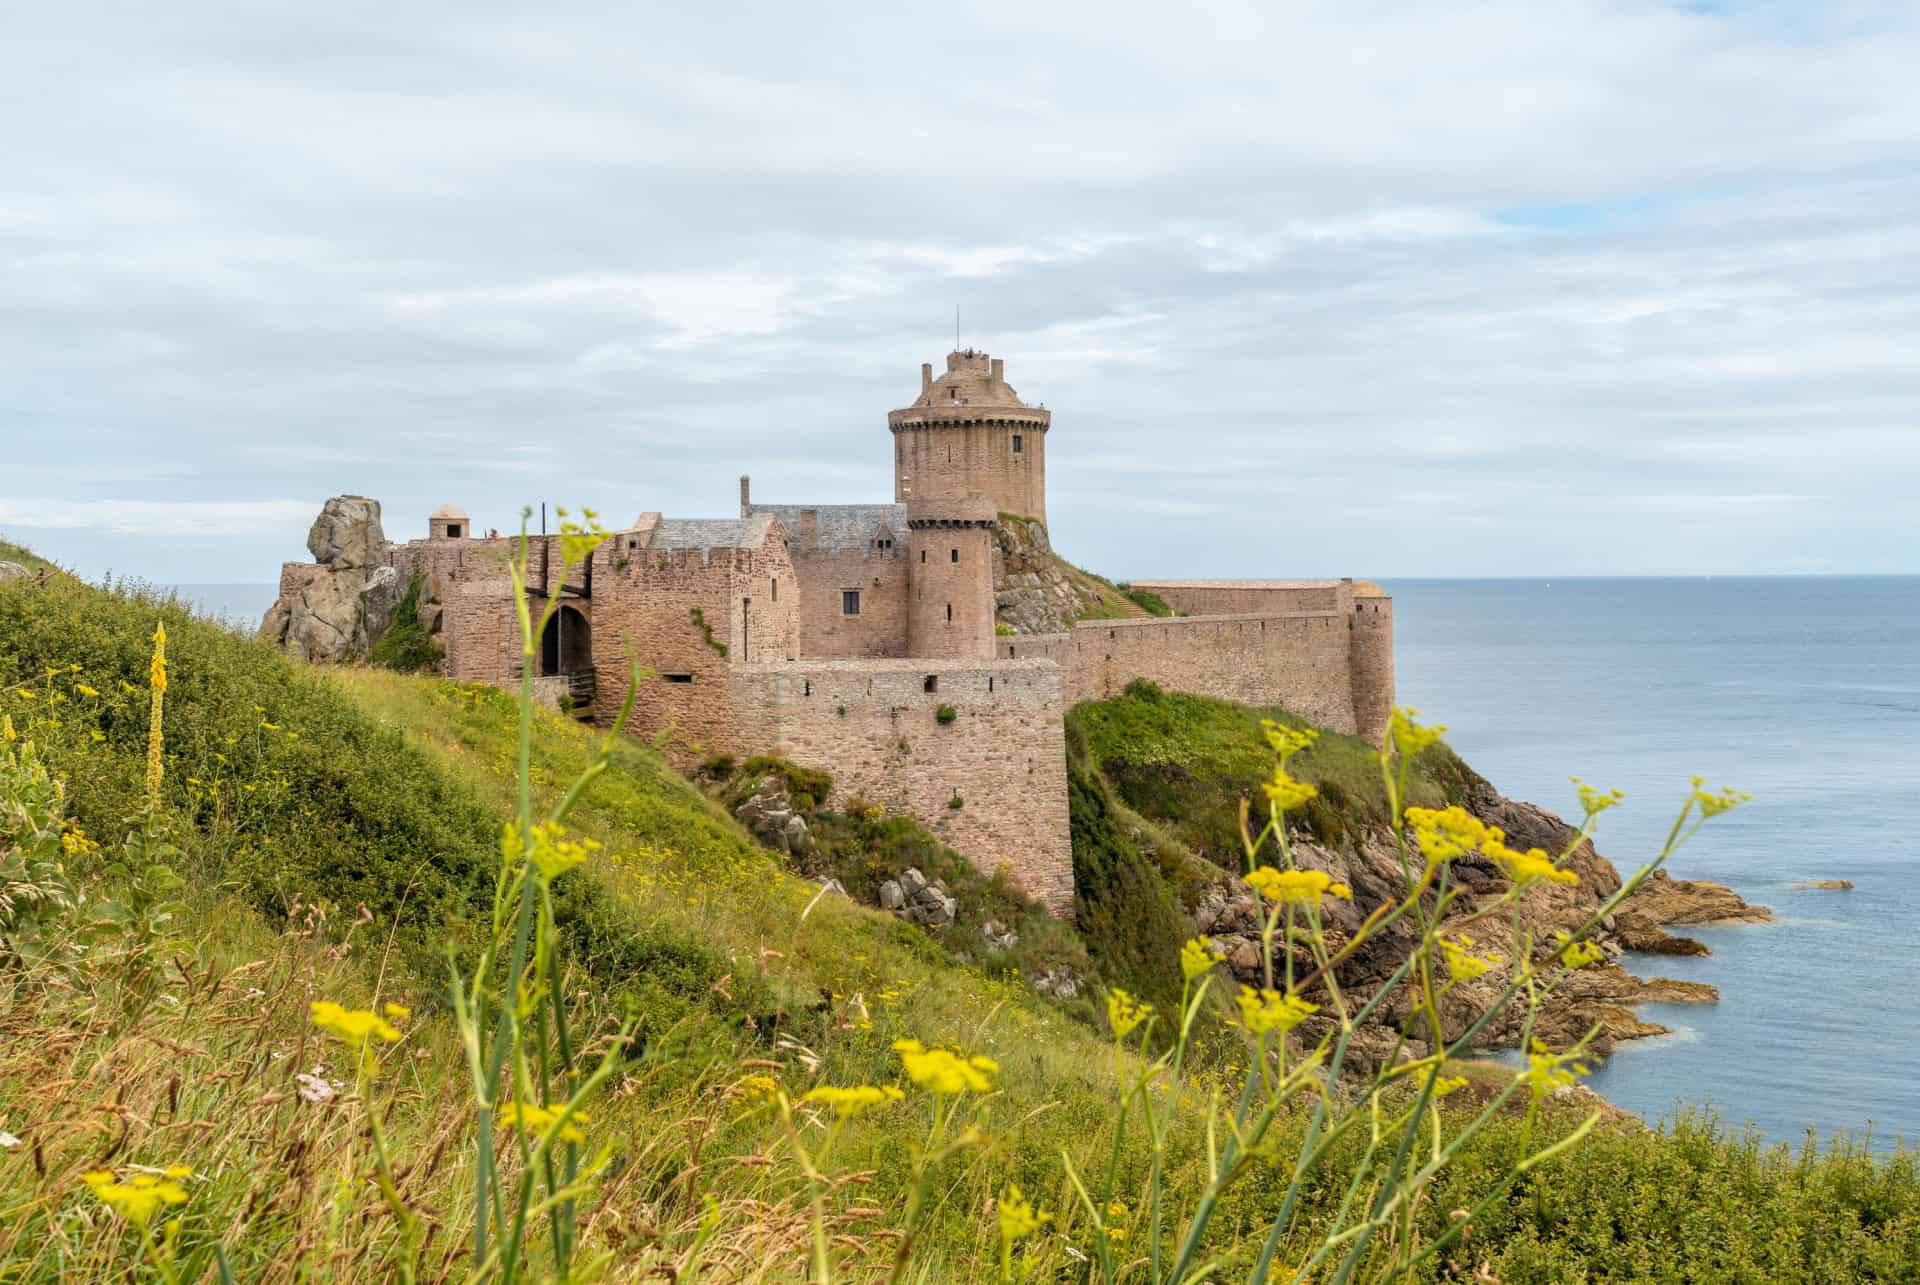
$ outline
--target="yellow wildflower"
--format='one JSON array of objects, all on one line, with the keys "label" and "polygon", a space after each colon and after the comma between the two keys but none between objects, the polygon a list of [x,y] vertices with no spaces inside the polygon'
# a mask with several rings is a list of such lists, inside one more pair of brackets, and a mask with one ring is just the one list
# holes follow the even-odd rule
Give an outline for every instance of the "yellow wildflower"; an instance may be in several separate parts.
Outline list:
[{"label": "yellow wildflower", "polygon": [[1572,1085],[1576,1080],[1590,1072],[1588,1067],[1576,1061],[1573,1054],[1555,1055],[1536,1037],[1532,1042],[1532,1050],[1528,1055],[1528,1069],[1517,1077],[1527,1085],[1533,1097],[1537,1100],[1548,1095],[1558,1088]]},{"label": "yellow wildflower", "polygon": [[999,1071],[998,1064],[983,1055],[965,1058],[954,1052],[942,1049],[927,1050],[918,1040],[902,1039],[894,1042],[893,1049],[900,1054],[906,1072],[915,1084],[940,1094],[957,1094],[968,1091],[985,1093],[993,1088],[991,1076]]},{"label": "yellow wildflower", "polygon": [[1433,1089],[1433,1098],[1443,1098],[1466,1086],[1468,1082],[1467,1076],[1447,1077],[1443,1076],[1436,1078]]},{"label": "yellow wildflower", "polygon": [[24,700],[31,701],[37,699],[37,694],[29,689],[23,687],[15,689],[15,695]]},{"label": "yellow wildflower", "polygon": [[158,807],[164,768],[162,756],[164,741],[163,725],[164,695],[167,684],[167,664],[165,654],[165,631],[163,623],[158,623],[153,637],[154,647],[150,667],[150,684],[151,698],[146,777],[146,802],[150,813]]},{"label": "yellow wildflower", "polygon": [[1052,1218],[1051,1214],[1037,1210],[1023,1197],[1018,1185],[1008,1187],[998,1204],[998,1220],[1000,1236],[1004,1244],[1010,1244],[1031,1234]]},{"label": "yellow wildflower", "polygon": [[1481,957],[1472,953],[1471,948],[1475,943],[1472,937],[1462,934],[1456,938],[1438,937],[1449,975],[1456,983],[1471,980],[1485,974],[1492,964],[1500,961],[1499,955]]},{"label": "yellow wildflower", "polygon": [[1317,740],[1319,732],[1311,728],[1296,728],[1267,719],[1261,719],[1261,725],[1265,736],[1273,750],[1283,761],[1295,753],[1311,748]]},{"label": "yellow wildflower", "polygon": [[1316,1006],[1294,995],[1284,995],[1272,989],[1255,990],[1243,984],[1236,999],[1245,1027],[1258,1037],[1274,1031],[1284,1032],[1292,1029],[1317,1010]]},{"label": "yellow wildflower", "polygon": [[83,1181],[98,1199],[135,1226],[145,1229],[162,1206],[184,1204],[189,1197],[180,1181],[191,1176],[192,1170],[185,1166],[171,1166],[163,1174],[134,1173],[126,1183],[118,1182],[112,1172],[107,1170],[90,1171],[82,1175]]},{"label": "yellow wildflower", "polygon": [[1283,813],[1298,808],[1316,796],[1318,792],[1315,787],[1292,777],[1282,764],[1276,764],[1272,779],[1261,786],[1274,811]]},{"label": "yellow wildflower", "polygon": [[763,1074],[754,1074],[743,1077],[734,1087],[733,1092],[738,1096],[753,1100],[771,1097],[777,1092],[778,1085],[774,1077]]},{"label": "yellow wildflower", "polygon": [[1517,884],[1524,885],[1541,878],[1568,885],[1578,885],[1578,875],[1573,871],[1556,866],[1546,852],[1535,847],[1523,853],[1505,846],[1500,840],[1501,832],[1490,828],[1488,837],[1481,848],[1507,876]]},{"label": "yellow wildflower", "polygon": [[1622,803],[1625,797],[1622,791],[1615,789],[1603,792],[1576,777],[1568,778],[1575,785],[1583,812],[1589,819],[1606,810]]},{"label": "yellow wildflower", "polygon": [[17,740],[18,735],[11,720],[10,715],[0,714],[0,739],[10,742]]},{"label": "yellow wildflower", "polygon": [[1591,941],[1571,942],[1569,934],[1564,931],[1555,932],[1558,959],[1569,969],[1576,969],[1605,960],[1605,953],[1601,947]]},{"label": "yellow wildflower", "polygon": [[155,633],[152,637],[155,646],[150,665],[149,685],[152,690],[164,692],[167,685],[167,662],[165,654],[166,635],[163,622],[157,624]]},{"label": "yellow wildflower", "polygon": [[1691,779],[1692,790],[1691,801],[1699,805],[1703,817],[1711,817],[1729,810],[1751,799],[1751,795],[1732,789],[1723,789],[1716,793],[1703,790],[1704,778],[1697,775]]},{"label": "yellow wildflower", "polygon": [[1207,939],[1198,937],[1188,941],[1182,948],[1180,961],[1184,978],[1190,983],[1220,963],[1223,957],[1215,952]]},{"label": "yellow wildflower", "polygon": [[1295,870],[1281,871],[1263,865],[1244,877],[1246,882],[1268,900],[1282,903],[1318,905],[1325,894],[1351,900],[1351,891],[1345,884],[1333,882],[1327,873],[1315,870]]},{"label": "yellow wildflower", "polygon": [[1414,829],[1416,841],[1430,866],[1477,851],[1488,834],[1488,827],[1461,807],[1454,805],[1442,810],[1414,807],[1406,808],[1405,819]]},{"label": "yellow wildflower", "polygon": [[501,846],[503,857],[509,866],[526,857],[545,881],[550,882],[561,874],[585,862],[590,854],[603,848],[599,842],[589,838],[576,841],[566,838],[567,830],[560,824],[537,824],[532,827],[533,848],[530,855],[526,853],[518,828],[510,824],[503,828]]},{"label": "yellow wildflower", "polygon": [[411,1010],[407,1007],[391,1001],[383,1005],[383,1011],[386,1017],[394,1021],[403,1021],[411,1016]]},{"label": "yellow wildflower", "polygon": [[331,1001],[313,1001],[310,1005],[311,1021],[324,1032],[357,1049],[365,1045],[374,1036],[389,1043],[399,1041],[402,1037],[399,1031],[371,1010],[349,1010]]},{"label": "yellow wildflower", "polygon": [[1419,710],[1408,707],[1396,707],[1390,716],[1385,742],[1388,747],[1405,757],[1413,757],[1440,740],[1447,730],[1444,725],[1422,726],[1416,720]]},{"label": "yellow wildflower", "polygon": [[84,683],[80,683],[76,685],[76,690],[82,695],[91,698],[96,698],[100,696],[100,692],[96,689]]},{"label": "yellow wildflower", "polygon": [[1107,1009],[1111,1026],[1117,1039],[1123,1039],[1153,1014],[1153,1006],[1136,999],[1123,989],[1114,988],[1107,994]]},{"label": "yellow wildflower", "polygon": [[848,1087],[820,1086],[808,1091],[802,1098],[802,1102],[816,1102],[833,1109],[837,1116],[844,1119],[873,1107],[904,1098],[903,1091],[891,1085],[877,1087],[861,1085]]},{"label": "yellow wildflower", "polygon": [[[560,1117],[561,1111],[531,1103],[508,1101],[499,1108],[499,1119],[503,1127],[516,1126],[527,1136],[542,1136]],[[577,1125],[591,1122],[584,1112],[574,1111],[559,1129],[556,1137],[559,1142],[584,1143],[586,1135]]]}]

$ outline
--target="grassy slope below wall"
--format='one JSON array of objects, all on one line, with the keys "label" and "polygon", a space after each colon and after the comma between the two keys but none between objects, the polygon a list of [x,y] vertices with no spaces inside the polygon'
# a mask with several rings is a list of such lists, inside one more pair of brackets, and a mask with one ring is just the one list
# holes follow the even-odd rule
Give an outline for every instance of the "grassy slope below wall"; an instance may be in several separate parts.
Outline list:
[{"label": "grassy slope below wall", "polygon": [[[239,1278],[373,1279],[368,1249],[383,1220],[350,1215],[339,1238],[323,1234],[353,1111],[305,1106],[288,1090],[318,1054],[305,1035],[305,999],[403,999],[420,1008],[388,1082],[401,1097],[387,1129],[402,1157],[429,1159],[406,1177],[407,1196],[449,1223],[435,1243],[457,1275],[469,1191],[458,1054],[435,1004],[437,963],[390,942],[429,941],[473,906],[474,880],[490,877],[493,828],[510,803],[513,711],[492,691],[370,672],[313,673],[162,605],[64,583],[0,588],[0,707],[45,746],[89,832],[105,840],[141,791],[142,694],[150,624],[167,619],[174,658],[168,717],[170,806],[196,880],[181,938],[188,954],[160,1002],[128,1025],[110,975],[87,974],[84,987],[0,992],[0,1127],[26,1143],[0,1153],[0,1279],[94,1279],[123,1274],[134,1253],[125,1230],[96,1214],[77,1179],[108,1143],[97,1122],[115,1119],[114,1162],[195,1166],[180,1242],[206,1272],[212,1239],[224,1238]],[[675,1262],[713,1201],[721,1224],[713,1245],[748,1278],[793,1276],[806,1239],[797,1179],[768,1120],[725,1095],[745,1059],[768,1058],[787,1087],[893,1079],[889,1041],[905,1033],[997,1055],[1006,1094],[992,1106],[992,1149],[946,1184],[922,1252],[926,1279],[969,1279],[992,1274],[991,1196],[1014,1180],[1055,1211],[1068,1207],[1057,1160],[1064,1146],[1088,1169],[1111,1145],[1110,1048],[1012,987],[951,964],[914,928],[830,898],[787,874],[643,747],[631,746],[587,798],[576,828],[608,845],[592,871],[614,960],[626,938],[672,942],[677,958],[720,967],[669,987],[686,1020],[653,1038],[594,1121],[620,1151],[591,1238],[615,1253],[618,1280]],[[1486,1216],[1474,1258],[1509,1280],[1912,1279],[1920,1269],[1920,1180],[1912,1165],[1831,1153],[1803,1161],[1688,1123],[1669,1134],[1606,1130],[1566,1161],[1542,1168]],[[837,1145],[835,1169],[873,1174],[836,1197],[836,1208],[893,1210],[904,1196],[901,1160],[923,1116],[904,1107],[858,1118]],[[1214,1246],[1230,1266],[1245,1259],[1276,1193],[1264,1170],[1224,1206]],[[1521,1143],[1518,1121],[1495,1126],[1423,1215],[1434,1226]],[[543,794],[587,760],[590,737],[565,719],[541,719],[537,760]],[[326,925],[283,918],[288,899],[347,893],[380,908],[358,928],[347,900]],[[740,994],[756,987],[785,1009],[788,1044],[743,1025]],[[850,1275],[882,1271],[892,1243],[871,1233],[878,1216],[848,1213],[843,1234],[871,1254]],[[1046,1272],[1071,1270],[1064,1246],[1080,1234],[1057,1226],[1029,1245]],[[1340,1157],[1304,1214],[1318,1220],[1344,1186]],[[1199,1139],[1175,1138],[1179,1165],[1191,1165]],[[115,695],[92,708],[78,683]]]}]

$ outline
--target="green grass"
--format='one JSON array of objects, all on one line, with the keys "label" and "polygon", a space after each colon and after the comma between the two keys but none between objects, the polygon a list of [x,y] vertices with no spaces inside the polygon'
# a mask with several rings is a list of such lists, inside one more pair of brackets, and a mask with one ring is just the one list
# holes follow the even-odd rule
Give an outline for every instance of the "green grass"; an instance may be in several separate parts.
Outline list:
[{"label": "green grass", "polygon": [[[1174,839],[1226,870],[1240,871],[1242,864],[1238,816],[1242,798],[1260,801],[1259,785],[1272,777],[1273,757],[1260,728],[1260,718],[1303,727],[1307,722],[1281,708],[1254,709],[1206,697],[1164,690],[1143,681],[1131,684],[1118,699],[1081,704],[1068,714],[1068,737],[1111,784],[1119,798],[1144,817],[1161,824]],[[1389,824],[1387,801],[1372,747],[1359,738],[1323,731],[1316,745],[1293,758],[1292,774],[1315,785],[1321,793],[1300,812],[1301,821],[1318,840],[1336,846],[1350,845],[1365,829]],[[1424,807],[1459,801],[1464,784],[1461,764],[1443,744],[1420,754],[1411,767],[1407,802]]]}]

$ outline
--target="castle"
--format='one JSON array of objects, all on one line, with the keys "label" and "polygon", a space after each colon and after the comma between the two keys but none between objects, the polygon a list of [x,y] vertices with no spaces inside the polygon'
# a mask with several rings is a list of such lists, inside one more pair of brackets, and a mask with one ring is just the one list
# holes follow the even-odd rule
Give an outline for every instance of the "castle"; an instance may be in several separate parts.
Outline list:
[{"label": "castle", "polygon": [[[997,631],[994,543],[997,526],[1017,518],[1045,523],[1045,459],[1051,412],[1023,402],[1006,381],[1002,359],[956,350],[939,378],[923,364],[918,399],[888,415],[896,468],[892,504],[825,506],[755,503],[743,476],[737,518],[676,520],[648,511],[612,535],[563,584],[556,536],[532,537],[529,590],[558,606],[540,641],[536,687],[544,700],[605,723],[618,711],[631,658],[645,669],[631,726],[686,760],[715,751],[780,754],[833,773],[835,804],[856,796],[912,815],[988,872],[1000,868],[1057,914],[1071,913],[1073,890],[1063,717],[1076,702],[1113,696],[1135,679],[1251,704],[1281,705],[1328,728],[1380,740],[1394,697],[1391,600],[1368,581],[1134,581],[1180,614],[1175,617],[1088,621],[1048,634]],[[308,539],[317,562],[286,564],[263,632],[316,659],[341,638],[377,636],[400,592],[411,585],[443,648],[447,676],[517,685],[521,660],[507,563],[519,540],[477,537],[465,512],[447,505],[430,515],[426,539],[386,543],[374,501],[341,496]],[[370,506],[372,535],[342,535],[339,504]],[[360,615],[321,617],[351,597]]]}]

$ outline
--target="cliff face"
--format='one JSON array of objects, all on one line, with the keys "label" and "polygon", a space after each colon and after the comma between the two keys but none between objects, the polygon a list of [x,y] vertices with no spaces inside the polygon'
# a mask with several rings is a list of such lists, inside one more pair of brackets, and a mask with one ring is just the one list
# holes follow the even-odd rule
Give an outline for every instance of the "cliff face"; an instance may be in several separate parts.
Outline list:
[{"label": "cliff face", "polygon": [[[262,638],[312,662],[332,662],[361,660],[387,630],[394,609],[407,590],[405,580],[393,563],[392,547],[383,534],[379,501],[359,496],[337,496],[327,500],[309,532],[307,546],[315,561],[311,566],[292,566],[282,577],[280,595],[264,615],[260,631]],[[421,599],[437,630],[438,591],[429,589]]]},{"label": "cliff face", "polygon": [[[1630,1006],[1642,1002],[1717,1002],[1718,990],[1703,983],[1636,978],[1618,962],[1623,951],[1707,954],[1701,943],[1668,935],[1657,925],[1678,922],[1757,922],[1771,917],[1767,908],[1751,905],[1723,885],[1673,879],[1661,870],[1605,921],[1593,940],[1606,952],[1607,960],[1569,974],[1542,1005],[1532,1033],[1554,1049],[1565,1049],[1598,1027],[1590,1048],[1597,1056],[1607,1056],[1619,1040],[1665,1033],[1667,1028],[1637,1018]],[[1483,975],[1454,985],[1441,1000],[1444,1040],[1459,1039],[1494,1003],[1513,975],[1511,908],[1480,919],[1512,885],[1489,859],[1477,854],[1451,862],[1454,882],[1466,890],[1441,921],[1445,936],[1473,938],[1472,953],[1496,961]],[[1324,917],[1336,934],[1354,933],[1373,910],[1404,895],[1404,876],[1390,830],[1367,825],[1352,832],[1348,845],[1333,848],[1302,834],[1291,841],[1300,867],[1321,870],[1354,889],[1352,902],[1327,900]],[[1520,930],[1535,944],[1535,959],[1547,958],[1556,932],[1573,932],[1623,884],[1620,873],[1586,840],[1565,865],[1579,876],[1578,886],[1541,882],[1515,902]],[[1259,905],[1239,880],[1224,880],[1206,890],[1190,914],[1195,928],[1213,939],[1240,981],[1260,985]],[[1545,809],[1505,797],[1461,763],[1462,806],[1485,823],[1503,828],[1512,847],[1560,853],[1574,836],[1574,828]],[[1340,971],[1341,984],[1356,1008],[1397,968],[1418,936],[1417,927],[1404,919],[1368,942]],[[1364,1033],[1361,1070],[1389,1053],[1409,1010],[1404,993],[1383,1003],[1375,1029]],[[1476,1042],[1487,1047],[1519,1046],[1526,1009],[1516,998],[1483,1029]],[[1405,1055],[1418,1058],[1428,1051],[1426,1039],[1409,1039]],[[1319,1034],[1310,1022],[1303,1030],[1309,1045]]]},{"label": "cliff face", "polygon": [[1075,622],[1086,619],[1144,617],[1149,614],[1125,597],[1115,587],[1065,562],[1051,549],[1047,529],[1041,520],[1001,513],[995,533],[993,568],[997,623],[1023,635],[1066,632]]}]

